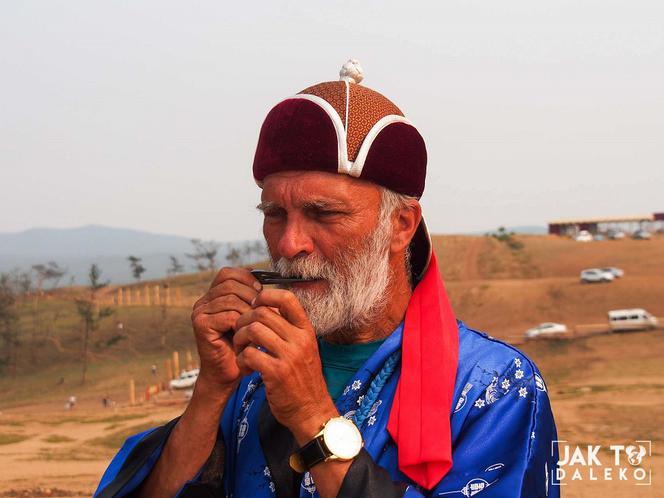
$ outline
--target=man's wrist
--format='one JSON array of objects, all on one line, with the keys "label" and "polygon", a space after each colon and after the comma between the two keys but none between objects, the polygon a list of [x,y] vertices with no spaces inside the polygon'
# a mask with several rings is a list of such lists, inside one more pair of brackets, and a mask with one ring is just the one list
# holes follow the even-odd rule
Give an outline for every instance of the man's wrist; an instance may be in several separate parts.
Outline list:
[{"label": "man's wrist", "polygon": [[192,402],[196,402],[200,401],[213,405],[225,405],[228,400],[232,395],[237,387],[239,381],[228,384],[220,384],[216,382],[212,382],[203,377],[199,376],[195,385],[192,397]]},{"label": "man's wrist", "polygon": [[334,405],[332,406],[305,418],[300,423],[290,428],[290,429],[298,445],[302,447],[316,437],[326,423],[332,418],[341,416]]}]

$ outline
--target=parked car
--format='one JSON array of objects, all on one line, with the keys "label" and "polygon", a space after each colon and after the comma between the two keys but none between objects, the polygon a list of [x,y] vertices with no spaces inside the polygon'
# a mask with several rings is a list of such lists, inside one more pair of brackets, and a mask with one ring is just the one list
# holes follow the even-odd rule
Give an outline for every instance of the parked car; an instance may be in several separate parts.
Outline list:
[{"label": "parked car", "polygon": [[533,328],[529,329],[525,332],[525,338],[531,339],[541,337],[553,336],[562,334],[566,334],[568,330],[565,324],[552,323],[548,322],[546,323],[542,323]]},{"label": "parked car", "polygon": [[580,276],[580,283],[596,283],[611,282],[616,278],[612,272],[597,268],[593,268],[591,269],[586,269],[581,271]]},{"label": "parked car", "polygon": [[580,242],[592,242],[593,240],[593,236],[589,232],[585,230],[581,230],[574,238],[575,241]]},{"label": "parked car", "polygon": [[650,240],[651,236],[650,232],[647,231],[642,229],[638,229],[632,234],[632,238],[638,240]]},{"label": "parked car", "polygon": [[182,371],[179,378],[171,380],[169,384],[171,389],[185,389],[193,387],[196,381],[199,374],[199,369],[194,369],[187,371]]},{"label": "parked car", "polygon": [[613,310],[608,312],[608,318],[611,331],[647,330],[655,329],[658,325],[658,319],[645,310],[636,308],[636,309]]},{"label": "parked car", "polygon": [[621,278],[624,276],[624,272],[622,269],[615,267],[605,267],[600,269],[601,270],[605,272],[608,272],[613,274],[615,278]]},{"label": "parked car", "polygon": [[625,238],[625,234],[623,231],[611,229],[607,233],[607,237],[612,240],[621,240]]},{"label": "parked car", "polygon": [[602,234],[595,234],[593,238],[596,241],[601,241],[605,240],[605,236]]}]

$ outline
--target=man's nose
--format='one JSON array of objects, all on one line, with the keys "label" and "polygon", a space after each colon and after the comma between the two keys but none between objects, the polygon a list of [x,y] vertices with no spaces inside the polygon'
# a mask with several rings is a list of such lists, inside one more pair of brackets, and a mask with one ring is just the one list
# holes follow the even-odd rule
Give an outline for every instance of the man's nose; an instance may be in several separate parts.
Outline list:
[{"label": "man's nose", "polygon": [[312,253],[314,249],[312,239],[306,232],[302,223],[296,220],[289,219],[284,231],[281,235],[278,245],[278,250],[281,256],[290,259],[300,256],[306,256]]}]

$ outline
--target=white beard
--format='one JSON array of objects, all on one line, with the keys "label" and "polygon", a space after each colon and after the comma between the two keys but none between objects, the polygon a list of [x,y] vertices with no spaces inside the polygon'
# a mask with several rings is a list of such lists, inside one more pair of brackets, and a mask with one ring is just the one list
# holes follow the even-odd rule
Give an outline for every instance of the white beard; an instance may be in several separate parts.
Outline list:
[{"label": "white beard", "polygon": [[386,220],[380,220],[375,230],[362,240],[357,250],[350,248],[338,251],[334,257],[334,263],[314,254],[289,260],[285,258],[279,259],[274,265],[275,269],[284,276],[298,276],[314,279],[323,279],[328,282],[329,290],[323,293],[295,288],[290,289],[300,301],[319,337],[341,332],[350,335],[359,328],[373,322],[384,310],[387,304],[387,291],[391,278],[389,262],[389,244],[391,236],[391,225],[389,215]]}]

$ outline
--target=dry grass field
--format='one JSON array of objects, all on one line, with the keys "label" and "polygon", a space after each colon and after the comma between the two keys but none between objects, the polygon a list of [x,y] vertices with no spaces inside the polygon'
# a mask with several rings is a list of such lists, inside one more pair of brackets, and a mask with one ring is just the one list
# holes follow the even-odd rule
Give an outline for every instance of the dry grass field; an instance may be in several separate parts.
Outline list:
[{"label": "dry grass field", "polygon": [[[664,497],[664,391],[664,331],[586,335],[589,324],[600,330],[606,323],[606,312],[612,308],[643,307],[664,318],[664,237],[648,241],[604,241],[584,244],[547,236],[518,237],[524,247],[515,250],[491,237],[441,236],[433,238],[456,314],[471,326],[517,344],[539,365],[548,385],[561,438],[573,444],[625,444],[642,439],[652,440],[652,486],[637,487],[631,482],[573,481],[562,490],[566,498]],[[98,332],[88,381],[84,387],[77,382],[80,366],[76,360],[77,324],[70,300],[79,291],[70,289],[51,295],[43,311],[45,319],[62,307],[49,339],[37,351],[25,353],[16,378],[0,377],[0,496],[89,496],[115,450],[127,435],[178,415],[184,407],[183,398],[163,393],[158,399],[129,406],[127,386],[130,377],[136,380],[138,398],[148,384],[164,380],[163,360],[175,349],[182,354],[193,347],[189,329],[187,307],[169,309],[165,317],[160,307],[122,307]],[[548,320],[564,322],[574,331],[570,340],[522,341],[524,329]],[[611,284],[583,285],[577,281],[581,268],[613,265],[625,269],[626,277]],[[187,275],[170,281],[183,289],[183,302],[190,303],[207,287],[210,275]],[[107,345],[121,320],[129,338]],[[79,401],[73,410],[65,411],[63,405],[69,395],[76,395]],[[102,396],[115,400],[115,407],[102,408]],[[151,363],[160,366],[156,377],[149,372]],[[26,331],[29,335],[29,317],[23,318]]]}]

